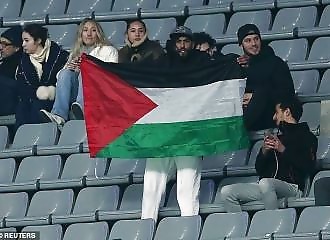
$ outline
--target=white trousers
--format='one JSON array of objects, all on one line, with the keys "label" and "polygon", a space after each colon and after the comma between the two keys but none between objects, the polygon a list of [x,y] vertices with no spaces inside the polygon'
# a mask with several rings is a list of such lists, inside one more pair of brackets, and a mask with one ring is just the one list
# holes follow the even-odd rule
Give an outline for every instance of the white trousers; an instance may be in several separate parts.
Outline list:
[{"label": "white trousers", "polygon": [[168,179],[175,174],[175,170],[177,169],[177,198],[181,213],[181,216],[189,216],[198,215],[199,211],[199,193],[201,173],[200,164],[201,157],[173,157],[171,158],[153,158],[147,159],[144,180],[144,185],[142,205],[142,219],[146,219],[151,218],[157,221],[159,207],[162,197],[165,192]]}]

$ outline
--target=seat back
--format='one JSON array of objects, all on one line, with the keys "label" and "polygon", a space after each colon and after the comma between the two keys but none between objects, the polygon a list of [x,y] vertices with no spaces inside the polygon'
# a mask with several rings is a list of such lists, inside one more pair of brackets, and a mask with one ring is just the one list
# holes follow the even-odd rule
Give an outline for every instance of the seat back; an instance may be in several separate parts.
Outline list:
[{"label": "seat back", "polygon": [[24,217],[26,213],[28,203],[29,199],[28,198],[28,194],[25,192],[18,192],[16,193],[1,193],[0,196],[0,203],[1,201],[0,208],[0,218],[7,217]]},{"label": "seat back", "polygon": [[0,183],[9,183],[13,181],[14,176],[16,169],[16,162],[14,158],[9,158],[5,159],[1,159],[0,162]]},{"label": "seat back", "polygon": [[317,85],[318,87],[319,78],[319,74],[318,70],[314,69],[310,69],[312,70],[292,71],[291,72],[291,73],[293,80],[296,93],[301,94],[311,94],[316,93]]},{"label": "seat back", "polygon": [[[124,39],[125,41],[126,22],[122,21],[114,21],[110,22],[100,22],[101,25],[106,36],[111,43],[118,47],[122,46],[125,44]],[[127,2],[125,1],[120,1],[123,2]]]},{"label": "seat back", "polygon": [[117,239],[128,240],[132,239],[137,240],[152,240],[153,238],[154,231],[155,225],[154,221],[151,219],[140,219],[138,220],[121,220],[116,222],[113,226],[110,233],[108,240],[115,240]]},{"label": "seat back", "polygon": [[324,49],[330,49],[330,37],[319,37],[314,41],[309,54],[308,59],[309,60],[313,61],[328,60],[330,59],[330,55],[329,51],[324,51]]},{"label": "seat back", "polygon": [[325,71],[322,77],[318,91],[318,93],[323,94],[329,94],[330,92],[330,71],[329,69]]},{"label": "seat back", "polygon": [[112,11],[123,11],[136,10],[140,8],[144,10],[151,9],[156,9],[157,5],[157,0],[133,0],[129,1],[115,0],[114,4],[112,8]]},{"label": "seat back", "polygon": [[286,208],[288,209],[266,210],[262,210],[255,213],[252,219],[247,236],[252,237],[258,237],[267,235],[273,233],[291,233],[293,232],[296,220],[296,210],[293,208]]},{"label": "seat back", "polygon": [[36,192],[32,197],[30,205],[28,209],[27,216],[43,216],[51,214],[56,215],[68,215],[71,211],[73,203],[73,198],[74,194],[72,189],[65,189],[61,190],[41,191]]},{"label": "seat back", "polygon": [[63,240],[71,240],[75,239],[84,240],[106,240],[109,230],[108,224],[105,222],[95,222],[91,223],[78,223],[70,225],[65,232]]},{"label": "seat back", "polygon": [[183,7],[187,6],[192,7],[202,6],[203,4],[203,0],[179,0],[181,1],[173,0],[160,0],[158,7],[160,9],[165,9],[176,8]]},{"label": "seat back", "polygon": [[56,15],[55,14],[59,15],[64,14],[66,6],[66,0],[59,0],[53,1],[51,0],[41,1],[36,4],[36,0],[25,0],[24,6],[21,15],[21,17],[28,17],[41,15],[52,14]]},{"label": "seat back", "polygon": [[306,58],[308,47],[308,43],[307,39],[303,38],[298,39],[284,40],[279,40],[273,41],[269,44],[273,49],[274,50],[276,55],[283,59],[284,61],[291,62],[297,62],[304,61]]},{"label": "seat back", "polygon": [[0,2],[0,16],[6,18],[14,18],[19,16],[21,8],[22,1],[20,0],[3,0],[1,1]]},{"label": "seat back", "polygon": [[7,146],[8,142],[8,130],[7,126],[0,126],[0,150],[4,150]]},{"label": "seat back", "polygon": [[140,161],[145,161],[145,159],[126,159],[116,158],[112,158],[110,164],[109,169],[107,173],[107,176],[113,177],[116,176],[121,176],[128,175],[135,172],[140,169],[136,169],[141,165]]},{"label": "seat back", "polygon": [[319,23],[319,27],[329,27],[330,25],[330,5],[326,5],[324,9],[321,16]]},{"label": "seat back", "polygon": [[227,54],[233,53],[239,55],[243,55],[243,51],[241,47],[236,43],[232,44],[227,44],[222,47],[221,52],[226,55]]},{"label": "seat back", "polygon": [[40,124],[25,124],[20,126],[17,131],[14,138],[11,148],[19,148],[30,147],[34,145],[43,146],[50,146],[55,144],[57,138],[58,132],[58,131],[57,127],[55,123],[42,123]]},{"label": "seat back", "polygon": [[201,218],[198,214],[197,216],[185,217],[171,217],[163,218],[160,222],[157,228],[155,235],[154,240],[181,239],[182,240],[197,240],[199,237],[201,225]]},{"label": "seat back", "polygon": [[316,23],[317,15],[317,10],[316,6],[306,6],[308,7],[287,8],[283,8],[279,10],[275,17],[272,29],[273,32],[278,32],[292,30],[296,27],[303,28],[314,27]]},{"label": "seat back", "polygon": [[314,197],[314,186],[316,181],[321,178],[326,177],[330,177],[330,170],[323,170],[325,171],[321,171],[316,174],[313,179],[310,189],[308,197]]},{"label": "seat back", "polygon": [[216,38],[223,35],[224,30],[226,23],[225,15],[222,13],[217,13],[219,14],[199,15],[195,15],[188,17],[185,23],[185,26],[189,27],[193,32],[205,32],[209,34],[214,38]]},{"label": "seat back", "polygon": [[32,156],[24,158],[21,162],[19,166],[17,174],[15,180],[16,183],[25,182],[38,179],[49,180],[54,180],[59,178],[62,162],[60,155],[54,155],[52,156]]},{"label": "seat back", "polygon": [[97,177],[104,176],[107,163],[107,159],[103,158],[90,158],[89,153],[84,153],[86,154],[74,154],[69,156],[66,161],[63,170],[61,177],[61,179],[67,179],[80,178],[84,176],[88,176]]},{"label": "seat back", "polygon": [[315,130],[314,131],[318,129],[320,125],[321,106],[321,103],[319,102],[308,102],[303,104],[303,113],[301,117],[300,122],[307,122],[311,130]]},{"label": "seat back", "polygon": [[320,231],[321,230],[330,230],[329,221],[330,223],[330,206],[314,206],[312,207],[308,207],[304,208],[299,218],[296,228],[295,233],[305,233],[310,232],[310,233],[314,232],[316,233]]},{"label": "seat back", "polygon": [[59,45],[63,47],[65,49],[71,49],[74,43],[76,37],[76,33],[78,28],[76,24],[66,24],[64,25],[51,25],[47,26],[50,38]]},{"label": "seat back", "polygon": [[64,126],[61,134],[59,140],[58,145],[61,146],[75,144],[83,143],[86,140],[87,136],[86,132],[85,121],[83,120],[71,120],[67,122],[66,122]]},{"label": "seat back", "polygon": [[35,226],[27,226],[22,229],[22,232],[37,232],[41,235],[40,236],[39,240],[62,240],[63,232],[62,226],[58,224],[56,224],[54,225]]},{"label": "seat back", "polygon": [[176,25],[176,19],[174,18],[164,18],[162,19],[145,19],[144,21],[148,30],[148,36],[150,40],[156,40],[161,42],[165,42],[169,38],[169,34],[175,29]]},{"label": "seat back", "polygon": [[319,136],[318,137],[318,144],[317,155],[317,159],[322,159],[329,158],[330,150],[330,138],[329,136],[325,136],[321,135]]},{"label": "seat back", "polygon": [[217,169],[221,170],[225,166],[240,166],[245,165],[247,156],[248,149],[242,149],[240,150],[234,151],[230,151],[222,154],[207,156],[203,157],[202,166],[203,169]]},{"label": "seat back", "polygon": [[112,0],[86,0],[82,1],[78,0],[70,0],[66,13],[69,14],[79,14],[83,13],[100,12],[109,12],[111,9]]},{"label": "seat back", "polygon": [[141,205],[143,192],[143,184],[130,184],[125,190],[123,194],[122,200],[120,204],[120,210],[137,210],[141,209]]},{"label": "seat back", "polygon": [[[227,237],[244,237],[247,231],[249,222],[249,217],[247,212],[242,212],[238,213],[215,213],[208,215],[204,223],[201,235],[200,240],[217,239],[224,239]],[[220,227],[214,227],[216,226],[222,226]]]},{"label": "seat back", "polygon": [[83,188],[79,193],[76,200],[73,211],[73,214],[92,213],[98,210],[111,211],[116,210],[118,205],[119,197],[119,186],[106,186],[102,187],[91,187]]}]

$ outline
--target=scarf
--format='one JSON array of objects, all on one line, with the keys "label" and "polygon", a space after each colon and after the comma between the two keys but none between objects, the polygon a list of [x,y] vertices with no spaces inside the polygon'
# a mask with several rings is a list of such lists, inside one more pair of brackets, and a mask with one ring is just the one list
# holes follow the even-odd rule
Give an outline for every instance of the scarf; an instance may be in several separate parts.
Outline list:
[{"label": "scarf", "polygon": [[41,52],[37,54],[30,54],[30,60],[33,65],[35,68],[37,72],[39,78],[40,80],[43,72],[42,66],[42,63],[48,60],[49,55],[50,51],[50,47],[51,43],[49,39],[48,38],[45,42],[45,45]]},{"label": "scarf", "polygon": [[130,48],[134,48],[140,46],[147,38],[147,31],[143,37],[142,37],[140,41],[135,41],[132,43],[128,40],[128,36],[126,33],[125,38],[125,42]]}]

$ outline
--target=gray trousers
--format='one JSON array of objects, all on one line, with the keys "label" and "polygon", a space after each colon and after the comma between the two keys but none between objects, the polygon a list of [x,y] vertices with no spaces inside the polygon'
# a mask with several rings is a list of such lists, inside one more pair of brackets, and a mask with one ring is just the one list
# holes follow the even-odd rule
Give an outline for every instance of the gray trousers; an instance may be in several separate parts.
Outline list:
[{"label": "gray trousers", "polygon": [[278,198],[301,196],[301,192],[298,188],[298,185],[272,178],[263,178],[257,183],[240,183],[229,185],[222,187],[221,192],[221,199],[224,204],[226,212],[238,212],[242,211],[240,204],[252,201],[260,200],[264,202],[265,209],[278,209]]}]

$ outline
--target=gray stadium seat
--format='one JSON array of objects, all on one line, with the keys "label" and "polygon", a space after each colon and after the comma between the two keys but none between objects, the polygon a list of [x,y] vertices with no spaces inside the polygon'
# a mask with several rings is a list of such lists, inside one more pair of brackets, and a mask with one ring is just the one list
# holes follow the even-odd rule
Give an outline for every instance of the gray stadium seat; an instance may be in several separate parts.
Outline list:
[{"label": "gray stadium seat", "polygon": [[122,21],[114,21],[112,22],[100,22],[101,25],[105,34],[110,42],[119,48],[120,47],[124,45],[125,45],[124,38],[125,40],[126,22]]},{"label": "gray stadium seat", "polygon": [[286,8],[280,9],[276,15],[274,21],[271,31],[264,35],[262,39],[270,39],[291,38],[294,36],[293,30],[297,27],[302,28],[307,28],[315,26],[317,18],[317,8],[314,6],[306,6],[308,7]]},{"label": "gray stadium seat", "polygon": [[245,11],[269,9],[274,9],[276,6],[276,1],[274,0],[233,0],[232,7],[234,12],[241,11]]},{"label": "gray stadium seat", "polygon": [[94,223],[78,223],[70,225],[69,226],[65,232],[63,239],[64,240],[95,240],[106,240],[109,231],[108,224],[105,222],[98,222]]},{"label": "gray stadium seat", "polygon": [[21,0],[4,0],[0,1],[0,16],[4,18],[10,18],[19,17],[21,6]]},{"label": "gray stadium seat", "polygon": [[63,190],[41,191],[36,192],[33,196],[30,203],[28,210],[25,217],[9,217],[5,219],[6,226],[20,226],[37,225],[41,225],[50,224],[50,215],[62,215],[69,214],[72,208],[74,195],[73,190],[69,189],[65,189]]},{"label": "gray stadium seat", "polygon": [[[159,212],[160,217],[176,216],[180,216],[180,211],[177,199],[177,184],[174,184],[171,189],[166,205],[166,207],[161,208]],[[213,180],[211,179],[203,179],[205,180],[201,180],[199,194],[199,200],[200,204],[211,204],[213,200],[214,196],[215,188],[215,184]]]},{"label": "gray stadium seat", "polygon": [[309,102],[303,104],[303,112],[300,122],[307,122],[310,128],[313,132],[318,133],[320,124],[321,106],[320,102]]},{"label": "gray stadium seat", "polygon": [[154,221],[151,219],[140,219],[136,220],[121,220],[116,222],[113,226],[111,230],[109,238],[106,240],[114,240],[118,239],[125,240],[152,240],[153,238],[154,231],[155,225]]},{"label": "gray stadium seat", "polygon": [[235,1],[250,1],[248,0],[209,0],[207,5],[196,7],[189,7],[189,15],[208,14],[227,13],[232,11],[232,2]]},{"label": "gray stadium seat", "polygon": [[249,222],[249,216],[247,212],[241,212],[239,213],[215,213],[208,215],[204,223],[200,238],[200,240],[219,239],[224,239],[227,237],[241,237],[245,236],[248,228]]},{"label": "gray stadium seat", "polygon": [[[129,219],[137,219],[141,217],[142,196],[143,194],[143,184],[131,184],[125,189],[119,208],[119,210],[115,211],[99,211],[98,215],[98,219],[101,220],[106,220]],[[165,199],[165,195],[161,200],[160,207],[164,206]]]},{"label": "gray stadium seat", "polygon": [[52,223],[60,223],[62,224],[82,222],[89,222],[96,221],[96,212],[101,210],[106,211],[113,211],[117,209],[119,198],[119,186],[104,186],[102,187],[93,187],[83,188],[79,193],[75,202],[75,204],[71,214],[69,215],[58,215],[52,216]]},{"label": "gray stadium seat", "polygon": [[294,233],[288,234],[275,234],[274,239],[288,240],[289,239],[306,239],[311,240],[316,239],[314,240],[321,239],[328,239],[329,235],[326,237],[320,239],[322,231],[327,231],[329,234],[330,228],[329,224],[330,218],[330,206],[314,206],[312,207],[308,207],[303,210],[300,216]]},{"label": "gray stadium seat", "polygon": [[258,11],[238,12],[237,12],[232,15],[229,21],[227,29],[225,35],[218,39],[216,40],[220,43],[226,43],[237,42],[237,38],[236,34],[240,26],[241,26],[245,23],[252,23],[257,25],[261,33],[263,33],[269,30],[271,19],[271,14],[270,10],[262,10]]},{"label": "gray stadium seat", "polygon": [[24,217],[25,214],[27,209],[29,199],[28,198],[28,194],[25,192],[20,192],[16,193],[1,193],[0,196],[0,216],[1,220],[0,225],[1,228],[4,227],[4,219],[9,217],[18,218]]},{"label": "gray stadium seat", "polygon": [[7,184],[12,182],[14,178],[14,175],[16,171],[16,162],[14,158],[10,158],[6,159],[1,159],[0,162],[0,186],[3,184]]},{"label": "gray stadium seat", "polygon": [[330,169],[330,137],[321,135],[319,136],[318,137],[318,143],[317,156],[318,164],[321,169]]},{"label": "gray stadium seat", "polygon": [[0,151],[4,150],[7,146],[9,139],[8,130],[7,126],[0,126]]},{"label": "gray stadium seat", "polygon": [[95,12],[110,12],[111,8],[111,1],[107,0],[86,0],[82,1],[78,0],[70,0],[66,13],[67,14],[81,14]]},{"label": "gray stadium seat", "polygon": [[277,0],[277,6],[278,8],[289,7],[297,7],[304,6],[315,5],[315,6],[320,4],[320,1],[316,0]]},{"label": "gray stadium seat", "polygon": [[24,158],[21,162],[18,169],[14,182],[9,182],[0,184],[0,192],[17,191],[37,190],[39,186],[39,182],[41,179],[46,180],[54,180],[58,179],[61,170],[62,164],[61,157],[58,155],[53,155],[51,156],[32,156]]},{"label": "gray stadium seat", "polygon": [[304,207],[311,206],[315,205],[314,190],[314,185],[317,180],[324,177],[330,177],[330,171],[328,170],[324,170],[326,171],[321,171],[316,174],[313,179],[312,182],[308,196],[300,198],[290,197],[288,199],[288,207],[293,207],[295,208],[300,207]]},{"label": "gray stadium seat", "polygon": [[312,94],[316,93],[317,85],[318,87],[319,78],[319,74],[318,70],[314,69],[310,69],[312,70],[295,71],[291,71],[291,73],[293,80],[296,93],[301,94]]},{"label": "gray stadium seat", "polygon": [[62,240],[63,233],[63,229],[61,225],[56,224],[54,225],[35,226],[27,226],[22,229],[22,232],[37,232],[41,235],[40,236],[39,240]]},{"label": "gray stadium seat", "polygon": [[130,11],[135,10],[135,11],[140,8],[143,10],[144,9],[156,9],[157,7],[157,0],[131,0],[129,1],[115,0],[114,5],[113,3],[112,11]]},{"label": "gray stadium seat", "polygon": [[326,70],[323,75],[322,77],[318,91],[318,94],[330,94],[330,70]]},{"label": "gray stadium seat", "polygon": [[144,21],[148,30],[148,36],[150,40],[155,40],[159,41],[162,45],[165,45],[167,39],[168,40],[169,39],[169,35],[176,27],[176,19],[174,18],[165,18],[163,19],[145,19]]},{"label": "gray stadium seat", "polygon": [[134,174],[135,174],[136,182],[143,182],[143,177],[145,165],[145,159],[123,159],[113,158],[110,163],[109,169],[106,176],[101,176],[98,178],[93,178],[87,177],[86,186],[108,185],[117,184],[127,184],[133,181]]},{"label": "gray stadium seat", "polygon": [[269,44],[273,49],[276,55],[280,57],[285,61],[290,62],[296,62],[305,61],[307,55],[308,47],[308,43],[307,39],[303,38],[298,39],[284,40],[279,40],[273,41]]},{"label": "gray stadium seat", "polygon": [[188,17],[186,21],[185,22],[185,26],[189,27],[193,32],[205,32],[209,34],[215,39],[219,37],[219,36],[223,36],[223,34],[226,23],[225,15],[222,13],[217,13],[219,14],[199,15],[195,15]]},{"label": "gray stadium seat", "polygon": [[196,7],[204,5],[202,0],[183,0],[179,1],[175,0],[160,0],[159,3],[158,8],[161,9],[165,9],[165,10],[173,8],[182,8],[186,6],[192,7]]},{"label": "gray stadium seat", "polygon": [[154,240],[166,240],[170,239],[193,240],[198,240],[199,234],[200,234],[201,224],[201,217],[197,215],[198,216],[184,217],[170,217],[164,218],[159,222],[155,235]]},{"label": "gray stadium seat", "polygon": [[301,28],[303,29],[298,28],[298,37],[313,37],[329,35],[330,31],[330,5],[326,5],[324,9],[320,18],[320,19],[319,23],[317,27],[305,28]]},{"label": "gray stadium seat", "polygon": [[204,156],[202,162],[202,177],[213,177],[222,176],[229,166],[244,166],[246,163],[248,149],[241,149],[243,150],[233,151],[227,152],[223,154],[214,155],[210,156]]},{"label": "gray stadium seat", "polygon": [[17,157],[22,157],[34,155],[36,154],[36,147],[41,146],[49,146],[54,145],[57,138],[58,132],[56,124],[52,123],[44,123],[40,124],[25,124],[19,127],[16,133],[14,138],[13,143],[9,148],[1,151],[0,154],[0,158]]},{"label": "gray stadium seat", "polygon": [[228,54],[233,53],[239,55],[243,55],[243,51],[241,47],[236,43],[230,43],[232,44],[227,44],[223,46],[221,50],[222,54]]},{"label": "gray stadium seat", "polygon": [[63,171],[61,175],[60,179],[45,180],[41,179],[39,185],[40,183],[40,189],[57,189],[73,187],[84,187],[86,179],[88,177],[95,179],[97,181],[98,177],[104,176],[107,163],[107,159],[101,158],[90,158],[88,154],[73,154],[68,157],[63,168]]},{"label": "gray stadium seat", "polygon": [[67,122],[66,122],[61,133],[59,140],[57,144],[58,145],[48,145],[50,146],[37,147],[37,154],[40,155],[64,154],[81,153],[83,150],[83,142],[85,142],[87,137],[85,125],[85,121],[83,120],[71,120]]},{"label": "gray stadium seat", "polygon": [[61,46],[65,49],[68,50],[72,48],[76,37],[76,33],[78,28],[76,24],[67,24],[63,25],[49,25],[47,26],[49,33],[50,38],[55,42]]}]

